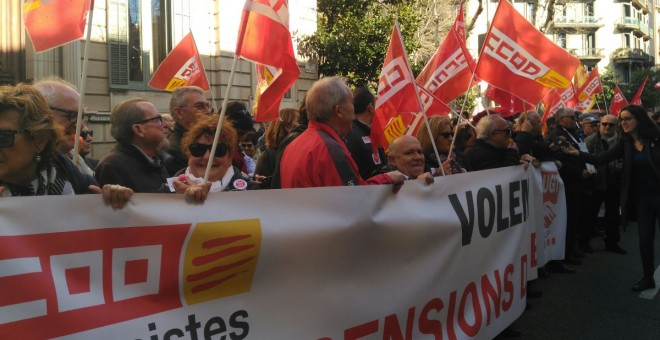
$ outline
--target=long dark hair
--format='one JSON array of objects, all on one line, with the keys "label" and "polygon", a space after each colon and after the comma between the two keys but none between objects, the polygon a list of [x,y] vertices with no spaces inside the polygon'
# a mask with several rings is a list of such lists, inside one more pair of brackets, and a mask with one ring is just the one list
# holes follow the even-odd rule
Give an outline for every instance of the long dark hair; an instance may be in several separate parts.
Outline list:
[{"label": "long dark hair", "polygon": [[648,115],[646,111],[643,107],[636,105],[629,105],[623,108],[622,108],[620,112],[627,111],[635,118],[636,122],[636,131],[639,139],[645,142],[659,135],[660,135],[660,130],[657,125]]}]

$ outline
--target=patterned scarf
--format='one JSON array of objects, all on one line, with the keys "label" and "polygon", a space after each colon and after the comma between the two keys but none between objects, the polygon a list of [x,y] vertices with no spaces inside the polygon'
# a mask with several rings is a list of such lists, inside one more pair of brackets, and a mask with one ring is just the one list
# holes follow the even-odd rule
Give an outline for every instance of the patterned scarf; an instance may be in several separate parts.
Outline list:
[{"label": "patterned scarf", "polygon": [[73,195],[74,193],[72,185],[67,179],[64,173],[57,168],[52,162],[41,162],[36,174],[24,185],[17,185],[0,183],[0,185],[7,187],[2,196],[33,196],[56,195]]}]

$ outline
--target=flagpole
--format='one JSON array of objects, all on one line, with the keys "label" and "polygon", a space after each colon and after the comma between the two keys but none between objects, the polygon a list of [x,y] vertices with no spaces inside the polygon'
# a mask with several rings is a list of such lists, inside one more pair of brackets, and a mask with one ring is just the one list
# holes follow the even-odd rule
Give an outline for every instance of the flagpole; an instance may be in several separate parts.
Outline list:
[{"label": "flagpole", "polygon": [[[238,56],[236,53],[234,56],[226,90],[223,100],[219,117],[210,154],[214,156],[216,150],[220,134],[222,124],[224,120],[227,105],[237,65],[238,60]],[[209,160],[206,169],[204,177],[204,182],[205,184],[208,180],[213,161]]]},{"label": "flagpole", "polygon": [[79,156],[79,139],[82,123],[82,119],[85,95],[85,91],[88,66],[88,55],[91,36],[94,7],[93,2],[88,14],[88,24],[85,43],[85,48],[83,54],[83,59],[81,81],[79,92],[80,96],[77,117],[76,130],[74,138],[74,145],[72,154],[74,164],[78,166],[82,157]]},{"label": "flagpole", "polygon": [[[445,176],[444,168],[440,162],[440,157],[435,141],[435,139],[432,133],[426,112],[426,110],[420,99],[418,86],[416,81],[413,79],[412,83],[413,83],[414,88],[419,107],[421,108],[424,119],[434,152],[438,161],[439,167],[443,176]],[[395,22],[395,26],[400,39],[402,43],[403,52],[406,57],[406,64],[409,71],[412,74],[410,65],[407,59],[407,54],[401,33],[396,20]]]},{"label": "flagpole", "polygon": [[[461,113],[462,113],[466,104],[468,96],[468,92],[471,88],[476,74],[476,67],[472,75],[468,88],[469,89],[465,92],[465,96],[463,104],[461,109]],[[459,128],[455,127],[454,132],[454,136],[453,136],[449,151],[448,156],[449,157],[454,149],[456,137],[457,137],[458,129]],[[461,114],[459,113],[458,118],[459,116],[459,121],[463,119]],[[472,127],[476,129],[472,124],[468,122],[468,124]],[[487,108],[485,108],[486,112],[490,114]]]}]

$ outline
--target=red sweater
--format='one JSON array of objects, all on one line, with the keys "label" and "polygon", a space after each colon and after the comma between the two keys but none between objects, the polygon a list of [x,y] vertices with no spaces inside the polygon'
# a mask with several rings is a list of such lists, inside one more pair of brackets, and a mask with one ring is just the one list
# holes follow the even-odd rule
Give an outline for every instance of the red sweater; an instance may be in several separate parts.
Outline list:
[{"label": "red sweater", "polygon": [[389,184],[394,183],[389,176],[382,174],[372,177],[366,181],[360,177],[358,169],[344,142],[334,130],[325,124],[310,121],[307,130],[287,146],[280,162],[281,184],[282,188],[364,185],[371,184]]}]

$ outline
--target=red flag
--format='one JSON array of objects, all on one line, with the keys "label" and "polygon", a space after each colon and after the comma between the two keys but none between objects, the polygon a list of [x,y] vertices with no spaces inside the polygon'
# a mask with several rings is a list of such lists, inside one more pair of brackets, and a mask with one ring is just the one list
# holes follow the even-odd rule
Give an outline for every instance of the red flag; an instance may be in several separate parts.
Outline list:
[{"label": "red flag", "polygon": [[388,49],[379,80],[375,115],[372,123],[371,138],[373,148],[386,148],[391,140],[404,134],[411,126],[422,110],[415,83],[405,50],[398,25],[395,24],[392,33]]},{"label": "red flag", "polygon": [[[468,90],[476,65],[465,44],[465,26],[463,16],[463,4],[461,4],[458,14],[452,27],[442,43],[416,79],[417,84],[425,89],[441,101],[447,103],[451,101]],[[473,83],[477,83],[476,79]]]},{"label": "red flag", "polygon": [[258,81],[254,112],[255,122],[272,121],[279,119],[279,107],[282,99],[288,90],[295,82],[300,74],[293,50],[291,35],[288,28],[289,22],[288,0],[277,0],[272,5],[270,0],[246,0],[243,11],[236,49],[236,55],[253,62],[257,64],[257,75]]},{"label": "red flag", "polygon": [[565,88],[570,85],[570,81],[579,65],[579,60],[549,40],[516,11],[508,1],[500,1],[491,26],[487,34],[477,67],[476,74],[479,78],[499,88],[515,95],[527,102],[533,104],[538,104],[551,88]]},{"label": "red flag", "polygon": [[581,111],[583,112],[590,111],[593,106],[596,102],[594,95],[598,93],[602,93],[603,91],[602,85],[599,74],[598,69],[594,68],[589,74],[588,78],[583,84],[577,91],[578,97],[578,103],[575,107],[576,111]]},{"label": "red flag", "polygon": [[192,31],[186,35],[168,55],[159,66],[152,76],[149,84],[152,88],[169,91],[173,91],[180,86],[189,86],[194,85],[208,91],[210,87],[200,58],[196,46],[192,33]]},{"label": "red flag", "polygon": [[[420,100],[427,117],[434,116],[445,116],[452,111],[448,105],[436,97],[421,86],[417,86],[419,97]],[[424,119],[424,113],[421,112],[413,114],[412,122],[411,122],[406,132],[407,135],[416,135],[421,123]]]},{"label": "red flag", "polygon": [[[563,107],[566,107],[566,105],[562,98],[562,95],[556,90],[552,90],[542,101],[545,107],[544,113],[541,120],[544,124],[547,119],[555,114],[557,110]],[[573,86],[568,86],[571,87]]]},{"label": "red flag", "polygon": [[614,94],[612,100],[612,101],[609,112],[614,115],[618,116],[621,109],[629,104],[622,92],[618,86],[619,85],[615,85]]},{"label": "red flag", "polygon": [[28,0],[22,7],[26,30],[32,41],[36,52],[39,52],[51,49],[82,37],[85,31],[87,15],[91,7],[93,9],[93,0]]},{"label": "red flag", "polygon": [[641,99],[641,95],[646,84],[648,80],[648,76],[646,76],[642,84],[639,88],[635,95],[631,101],[630,104],[634,105],[643,106]]},{"label": "red flag", "polygon": [[602,84],[600,78],[599,73],[597,68],[594,68],[590,73],[585,83],[577,89],[578,97],[578,101],[582,102],[586,101],[588,98],[595,94],[603,92]]},{"label": "red flag", "polygon": [[490,99],[496,102],[501,108],[500,115],[504,118],[515,115],[516,113],[523,112],[529,110],[533,110],[536,106],[525,102],[521,99],[514,95],[510,93],[491,85],[489,85],[486,91],[485,95]]}]

